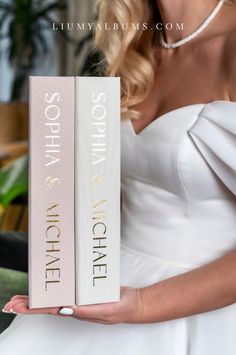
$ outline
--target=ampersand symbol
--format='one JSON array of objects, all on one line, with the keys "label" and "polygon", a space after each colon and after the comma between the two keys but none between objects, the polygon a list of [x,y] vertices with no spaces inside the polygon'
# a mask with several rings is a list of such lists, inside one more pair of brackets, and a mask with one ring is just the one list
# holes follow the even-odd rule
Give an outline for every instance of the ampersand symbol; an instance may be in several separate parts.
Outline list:
[{"label": "ampersand symbol", "polygon": [[46,186],[48,189],[52,189],[56,184],[58,185],[60,184],[60,180],[59,178],[47,177],[46,180]]}]

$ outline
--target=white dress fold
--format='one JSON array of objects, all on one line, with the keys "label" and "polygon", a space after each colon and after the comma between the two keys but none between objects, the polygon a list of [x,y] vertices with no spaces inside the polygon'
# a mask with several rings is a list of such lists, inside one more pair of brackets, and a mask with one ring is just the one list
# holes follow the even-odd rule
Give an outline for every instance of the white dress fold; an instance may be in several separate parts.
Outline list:
[{"label": "white dress fold", "polygon": [[225,185],[236,195],[236,126],[235,121],[236,119],[235,102],[229,102],[226,104],[223,100],[206,105],[200,113],[198,118],[189,131],[190,134],[196,145],[209,164]]},{"label": "white dress fold", "polygon": [[[223,101],[215,101],[209,104],[197,104],[186,106],[163,115],[154,121],[139,134],[136,134],[130,120],[123,121],[121,125],[121,180],[122,207],[121,224],[121,285],[133,287],[143,287],[191,270],[207,263],[223,255],[236,247],[236,103]],[[236,304],[212,312],[160,323],[103,325],[66,318],[39,315],[29,316],[17,316],[10,327],[0,336],[0,355],[103,355],[180,355],[236,355],[235,333],[236,327]]]}]

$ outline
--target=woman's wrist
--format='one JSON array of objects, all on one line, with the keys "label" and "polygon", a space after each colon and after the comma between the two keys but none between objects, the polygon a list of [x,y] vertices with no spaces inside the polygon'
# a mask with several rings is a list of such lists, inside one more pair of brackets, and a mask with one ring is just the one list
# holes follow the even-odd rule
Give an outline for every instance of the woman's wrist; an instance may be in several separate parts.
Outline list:
[{"label": "woman's wrist", "polygon": [[153,285],[152,285],[141,288],[137,291],[139,295],[139,309],[138,311],[140,323],[150,323],[157,322],[161,321],[161,299],[162,298],[158,297],[159,292],[159,288],[162,286],[158,283]]},{"label": "woman's wrist", "polygon": [[236,271],[236,249],[220,258],[198,268],[172,277],[161,281],[157,283],[143,288],[139,290],[141,302],[141,313],[139,312],[142,323],[162,322],[190,316],[215,310],[232,304],[236,302],[235,269]]}]

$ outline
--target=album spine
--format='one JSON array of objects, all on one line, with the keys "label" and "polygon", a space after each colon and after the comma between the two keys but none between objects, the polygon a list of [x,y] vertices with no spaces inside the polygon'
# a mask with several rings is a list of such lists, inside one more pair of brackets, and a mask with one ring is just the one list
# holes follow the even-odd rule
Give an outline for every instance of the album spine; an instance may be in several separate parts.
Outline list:
[{"label": "album spine", "polygon": [[75,160],[75,206],[76,212],[75,216],[76,236],[76,304],[81,305],[115,302],[120,300],[120,82],[120,78],[88,77],[76,77],[76,120],[75,125],[76,129]]},{"label": "album spine", "polygon": [[75,304],[75,255],[74,246],[75,242],[74,235],[74,77],[30,77],[30,107],[29,180],[29,298],[30,308],[40,308],[62,306],[67,306]]}]

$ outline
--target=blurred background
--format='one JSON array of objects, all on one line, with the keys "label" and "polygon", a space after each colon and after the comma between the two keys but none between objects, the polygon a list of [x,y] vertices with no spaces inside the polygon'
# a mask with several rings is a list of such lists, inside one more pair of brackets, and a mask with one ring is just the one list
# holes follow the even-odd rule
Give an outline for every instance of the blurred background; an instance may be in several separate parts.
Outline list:
[{"label": "blurred background", "polygon": [[[101,54],[93,50],[93,33],[86,24],[96,22],[94,11],[94,0],[57,0],[5,0],[0,2],[0,305],[1,309],[8,299],[17,294],[27,294],[28,248],[28,235],[27,231],[28,215],[28,75],[98,75],[96,64],[101,60]],[[0,312],[0,333],[10,324],[14,316]],[[76,28],[78,22],[80,25],[81,29]]]}]

